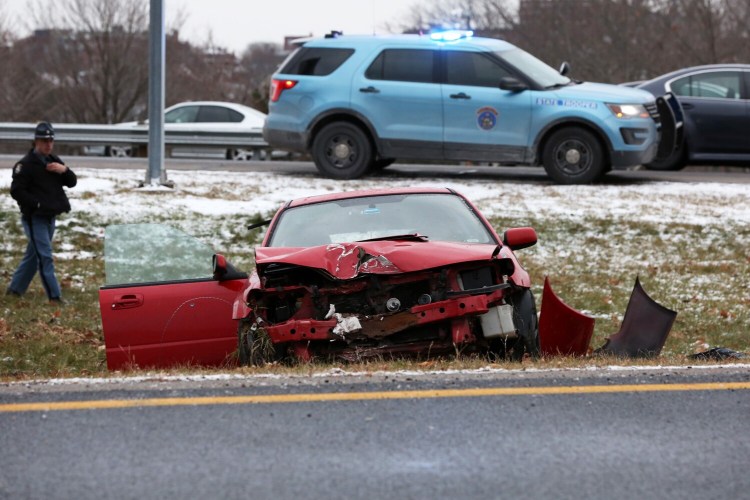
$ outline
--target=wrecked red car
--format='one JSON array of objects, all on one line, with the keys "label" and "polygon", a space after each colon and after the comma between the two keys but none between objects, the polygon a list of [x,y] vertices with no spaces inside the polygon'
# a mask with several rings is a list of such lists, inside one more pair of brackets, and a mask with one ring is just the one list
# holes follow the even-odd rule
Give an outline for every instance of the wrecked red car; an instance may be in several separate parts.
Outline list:
[{"label": "wrecked red car", "polygon": [[[152,224],[109,226],[105,234],[105,269],[108,283],[99,292],[108,368],[117,369],[132,367],[165,367],[183,364],[216,365],[259,364],[284,359],[307,361],[317,357],[351,360],[373,357],[420,356],[477,352],[500,358],[520,359],[526,354],[586,356],[589,352],[595,320],[563,304],[545,281],[542,310],[539,321],[528,275],[513,252],[536,244],[536,231],[527,227],[508,229],[501,238],[470,201],[453,190],[416,188],[344,192],[293,200],[282,207],[272,219],[250,227],[269,226],[262,243],[256,250],[256,269],[249,276],[235,269],[221,254],[173,228]],[[637,280],[620,330],[595,352],[628,357],[655,356],[660,352],[677,314],[650,299]]]},{"label": "wrecked red car", "polygon": [[100,289],[100,303],[109,369],[131,366],[171,366],[182,363],[209,364],[230,363],[236,352],[240,363],[258,364],[286,357],[307,360],[320,356],[355,360],[370,356],[419,355],[480,351],[515,358],[539,352],[537,314],[528,274],[520,265],[513,251],[534,245],[538,237],[532,228],[509,228],[501,238],[468,199],[452,190],[415,188],[346,192],[294,200],[283,206],[270,222],[261,246],[256,248],[256,270],[248,276],[234,269],[221,254],[215,255],[183,234],[159,225],[109,226],[105,238],[107,284]]}]

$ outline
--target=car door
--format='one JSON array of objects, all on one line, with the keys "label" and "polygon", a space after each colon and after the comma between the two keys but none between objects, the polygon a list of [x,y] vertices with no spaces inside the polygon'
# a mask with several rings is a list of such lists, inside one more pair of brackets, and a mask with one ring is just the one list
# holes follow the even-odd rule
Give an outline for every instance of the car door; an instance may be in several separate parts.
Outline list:
[{"label": "car door", "polygon": [[216,366],[232,363],[237,344],[237,324],[232,318],[234,301],[247,285],[247,275],[233,270],[220,281],[213,276],[211,249],[193,238],[173,228],[156,224],[110,225],[105,232],[105,262],[106,284],[98,290],[108,369],[114,370],[132,367],[156,367],[161,368],[190,364]]},{"label": "car door", "polygon": [[516,76],[488,53],[450,48],[443,48],[444,73],[442,89],[442,100],[444,120],[444,149],[446,158],[508,162],[523,161],[529,138],[531,114],[530,92],[512,92],[499,89],[501,78]]},{"label": "car door", "polygon": [[375,58],[364,63],[362,70],[357,72],[353,79],[351,94],[352,108],[369,120],[380,140],[382,156],[398,158],[441,158],[443,117],[440,86],[437,82],[437,51],[431,49],[387,48],[377,54]]},{"label": "car door", "polygon": [[743,72],[738,70],[706,70],[681,76],[667,83],[667,89],[677,95],[683,109],[685,125],[685,134],[687,138],[690,157],[695,160],[708,159],[731,159],[732,155],[750,153],[750,143],[747,139],[748,131],[747,89],[743,81]]}]

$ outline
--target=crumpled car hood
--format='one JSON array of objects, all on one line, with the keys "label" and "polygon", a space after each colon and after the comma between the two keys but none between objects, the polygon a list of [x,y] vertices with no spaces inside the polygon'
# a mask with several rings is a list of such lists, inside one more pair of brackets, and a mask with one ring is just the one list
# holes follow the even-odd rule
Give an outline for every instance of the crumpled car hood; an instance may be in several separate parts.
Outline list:
[{"label": "crumpled car hood", "polygon": [[502,248],[498,256],[498,245],[490,244],[467,244],[447,242],[398,241],[397,240],[331,244],[322,246],[299,248],[277,247],[256,247],[256,264],[261,268],[265,265],[273,263],[291,264],[325,270],[336,279],[351,279],[360,274],[391,274],[420,271],[459,263],[477,261],[487,261],[495,257],[508,257]]}]

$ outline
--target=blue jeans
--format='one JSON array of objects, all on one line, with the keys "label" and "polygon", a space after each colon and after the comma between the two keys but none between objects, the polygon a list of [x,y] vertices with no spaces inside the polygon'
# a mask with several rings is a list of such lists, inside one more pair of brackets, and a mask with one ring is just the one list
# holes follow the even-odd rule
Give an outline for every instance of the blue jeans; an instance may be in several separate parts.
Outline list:
[{"label": "blue jeans", "polygon": [[14,273],[8,291],[20,294],[25,293],[38,269],[44,289],[49,299],[60,298],[61,294],[59,285],[55,275],[54,263],[52,253],[52,240],[55,230],[55,217],[34,216],[28,217],[22,215],[22,223],[28,242],[25,253],[18,267]]}]

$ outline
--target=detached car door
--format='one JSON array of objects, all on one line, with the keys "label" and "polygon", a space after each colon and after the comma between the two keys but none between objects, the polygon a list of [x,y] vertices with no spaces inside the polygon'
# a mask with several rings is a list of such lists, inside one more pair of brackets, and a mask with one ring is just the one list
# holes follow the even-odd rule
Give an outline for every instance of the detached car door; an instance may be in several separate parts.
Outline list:
[{"label": "detached car door", "polygon": [[237,344],[236,323],[232,318],[233,302],[247,285],[247,275],[232,270],[220,280],[213,277],[212,250],[201,242],[171,227],[156,224],[110,225],[105,231],[105,261],[106,285],[99,289],[99,298],[108,368],[112,370],[134,367],[151,367],[162,368],[188,364],[215,366],[234,363],[234,354]]}]

